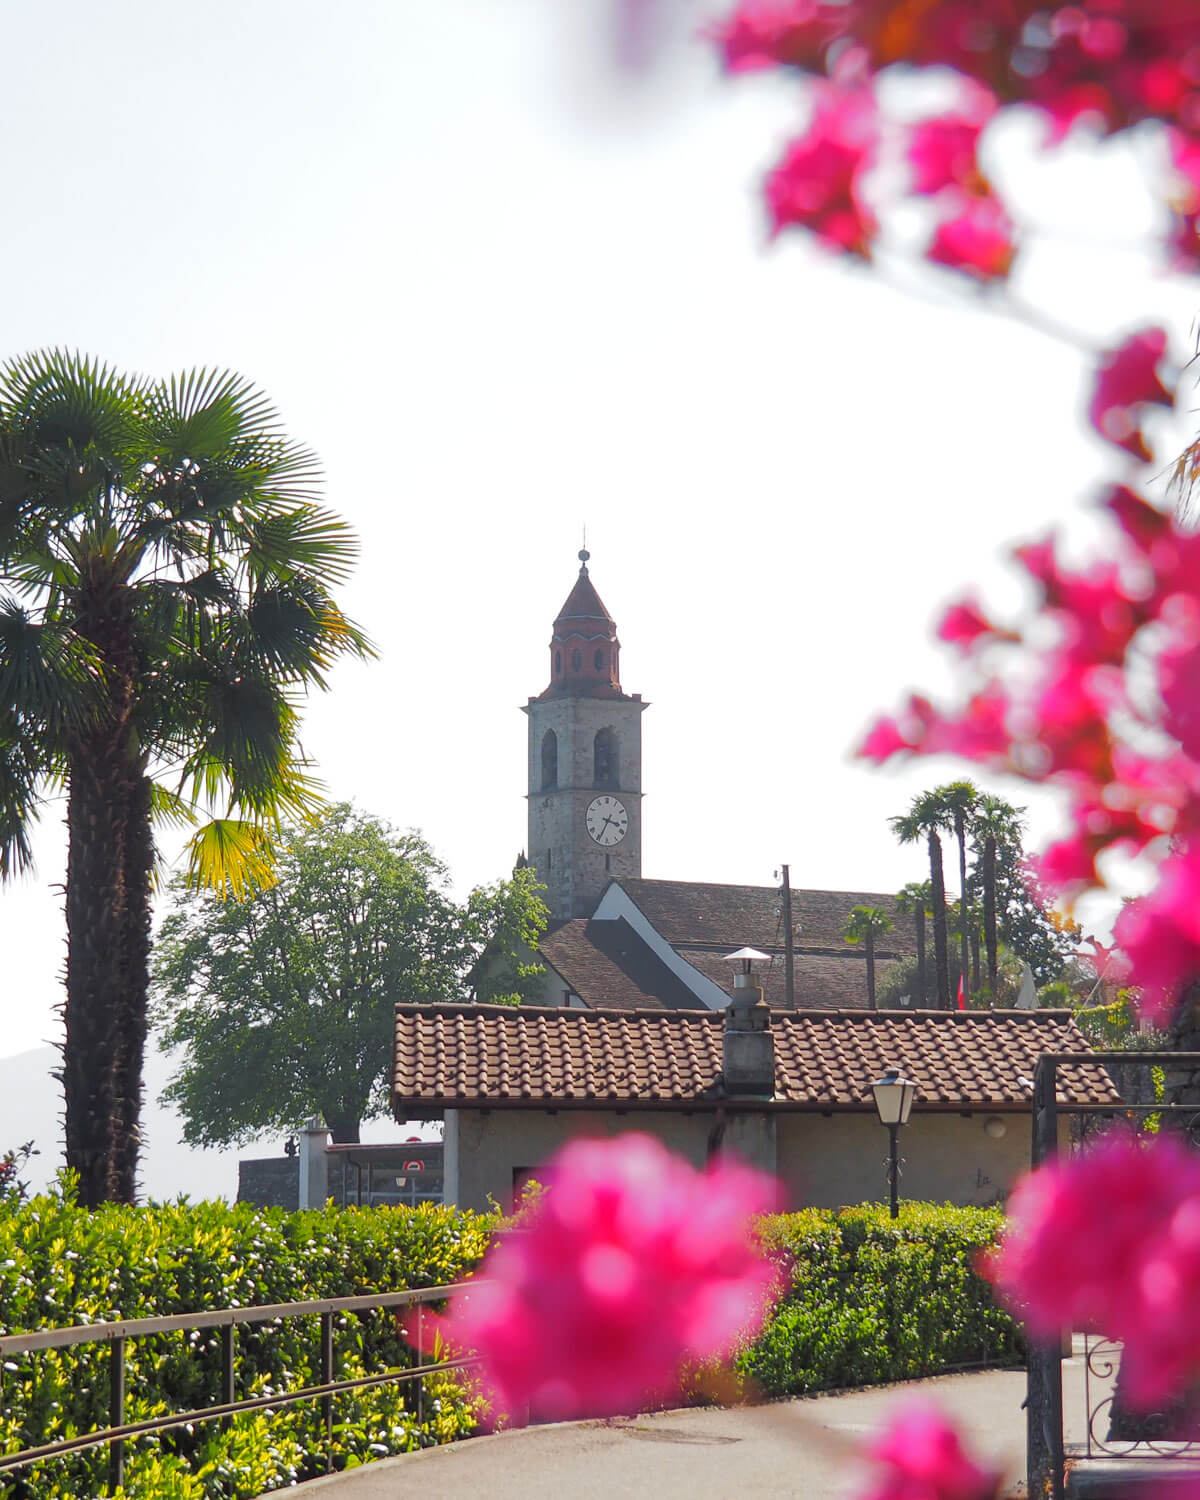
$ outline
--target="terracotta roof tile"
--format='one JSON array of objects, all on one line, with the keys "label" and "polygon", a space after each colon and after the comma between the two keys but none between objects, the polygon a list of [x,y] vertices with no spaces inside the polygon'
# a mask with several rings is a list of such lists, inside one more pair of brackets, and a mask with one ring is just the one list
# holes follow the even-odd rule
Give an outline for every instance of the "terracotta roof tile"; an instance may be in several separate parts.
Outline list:
[{"label": "terracotta roof tile", "polygon": [[[412,1116],[454,1105],[551,1107],[596,1103],[665,1105],[704,1104],[721,1098],[723,1014],[674,1010],[598,1011],[558,1008],[399,1005],[397,1009],[393,1094],[396,1113]],[[1027,1084],[1042,1053],[1090,1051],[1068,1011],[914,1012],[799,1011],[776,1013],[771,1020],[776,1052],[776,1108],[871,1109],[870,1084],[887,1066],[897,1065],[919,1085],[917,1108],[1024,1108],[1031,1098]],[[1105,1069],[1098,1064],[1063,1069],[1058,1094],[1064,1107],[1084,1103],[1121,1105]]]}]

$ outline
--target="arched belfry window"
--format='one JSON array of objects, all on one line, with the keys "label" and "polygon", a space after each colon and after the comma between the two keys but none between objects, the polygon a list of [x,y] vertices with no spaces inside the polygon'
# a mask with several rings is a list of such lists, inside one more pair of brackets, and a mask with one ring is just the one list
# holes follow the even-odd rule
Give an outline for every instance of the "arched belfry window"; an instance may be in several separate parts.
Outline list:
[{"label": "arched belfry window", "polygon": [[571,667],[574,672],[580,672],[582,665],[582,656],[580,651],[577,649],[572,651],[571,662]]},{"label": "arched belfry window", "polygon": [[618,788],[618,743],[616,733],[611,728],[603,728],[596,733],[594,740],[594,786],[598,788],[613,789]]},{"label": "arched belfry window", "polygon": [[542,790],[557,788],[558,778],[558,749],[556,732],[549,728],[544,735],[541,748]]},{"label": "arched belfry window", "polygon": [[596,672],[602,672],[604,665],[604,654],[602,650],[598,649],[594,653],[594,668]]},{"label": "arched belfry window", "polygon": [[562,651],[556,651],[554,658],[554,674],[557,678],[562,676],[563,666]]}]

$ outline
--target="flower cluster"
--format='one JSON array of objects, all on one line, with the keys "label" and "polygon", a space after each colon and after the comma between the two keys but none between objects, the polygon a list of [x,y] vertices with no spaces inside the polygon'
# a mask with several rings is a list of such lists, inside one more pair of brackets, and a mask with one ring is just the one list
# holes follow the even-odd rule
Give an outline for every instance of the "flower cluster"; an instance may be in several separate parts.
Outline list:
[{"label": "flower cluster", "polygon": [[1115,932],[1148,1017],[1162,1023],[1185,987],[1200,975],[1200,539],[1125,486],[1117,486],[1102,501],[1113,524],[1109,548],[1086,567],[1072,570],[1061,563],[1052,540],[1019,549],[1016,555],[1038,597],[1030,616],[1017,627],[995,623],[973,599],[955,605],[945,614],[939,634],[963,655],[969,686],[962,702],[947,712],[914,695],[899,715],[878,720],[866,737],[860,753],[877,762],[904,751],[958,754],[990,768],[1060,787],[1067,795],[1071,829],[1034,863],[1043,884],[1070,899],[1105,880],[1100,858],[1109,849],[1164,859],[1154,893],[1124,909]]},{"label": "flower cluster", "polygon": [[986,1267],[999,1292],[1037,1335],[1054,1338],[1062,1327],[1099,1332],[1123,1342],[1122,1386],[1132,1404],[1147,1408],[1200,1376],[1200,1306],[1193,1291],[1200,1282],[1200,1154],[1165,1135],[1145,1142],[1121,1131],[1070,1161],[1050,1165],[1025,1177],[1009,1201],[1009,1233]]},{"label": "flower cluster", "polygon": [[580,1139],[567,1144],[539,1175],[547,1189],[515,1233],[508,1234],[486,1258],[479,1285],[460,1296],[434,1328],[448,1345],[478,1353],[495,1411],[520,1421],[526,1415],[546,1420],[630,1413],[677,1390],[683,1365],[722,1356],[740,1337],[757,1333],[776,1292],[776,1270],[751,1239],[750,1219],[774,1207],[774,1185],[768,1177],[728,1161],[700,1173],[648,1135],[631,1134],[609,1140]]},{"label": "flower cluster", "polygon": [[864,1451],[875,1467],[874,1479],[857,1500],[994,1500],[999,1488],[1000,1472],[977,1463],[966,1451],[958,1432],[935,1405],[924,1402],[911,1402],[899,1408],[886,1428]]},{"label": "flower cluster", "polygon": [[[1200,271],[1200,42],[1188,5],[1163,0],[923,0],[745,0],[710,32],[730,73],[775,67],[791,70],[853,99],[856,113],[875,101],[879,79],[893,65],[954,70],[963,88],[955,109],[911,124],[875,113],[874,139],[855,145],[856,174],[868,166],[885,131],[907,154],[912,194],[936,199],[935,221],[924,251],[927,260],[986,282],[1007,278],[1019,244],[1012,217],[979,165],[979,138],[995,115],[1014,107],[1032,108],[1043,118],[1045,147],[1059,145],[1080,120],[1109,135],[1155,121],[1165,140],[1159,193],[1170,215],[1164,258],[1173,266]],[[878,230],[877,215],[854,192],[861,233],[851,237],[826,233],[807,207],[812,199],[843,195],[848,163],[820,150],[825,125],[817,116],[837,113],[827,94],[806,135],[790,147],[767,188],[775,229],[790,225],[813,231],[832,248],[868,258]],[[788,201],[780,202],[774,186],[781,171],[792,185]]]}]

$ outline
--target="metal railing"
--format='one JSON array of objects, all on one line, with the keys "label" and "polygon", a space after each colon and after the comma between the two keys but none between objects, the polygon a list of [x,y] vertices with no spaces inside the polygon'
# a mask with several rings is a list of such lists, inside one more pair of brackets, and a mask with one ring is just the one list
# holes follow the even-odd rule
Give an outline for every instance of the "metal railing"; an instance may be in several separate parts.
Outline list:
[{"label": "metal railing", "polygon": [[[1059,1105],[1057,1097],[1057,1071],[1060,1066],[1090,1064],[1150,1067],[1200,1067],[1200,1052],[1164,1051],[1106,1051],[1048,1054],[1040,1057],[1034,1074],[1031,1164],[1035,1169],[1053,1160],[1059,1149],[1059,1114],[1108,1116],[1115,1120],[1157,1115],[1182,1127],[1200,1146],[1200,1115],[1195,1106],[1160,1103],[1137,1105]],[[1066,1354],[1062,1343],[1030,1339],[1027,1363],[1027,1494],[1064,1500],[1067,1453],[1064,1429],[1062,1361]],[[1091,1437],[1093,1422],[1108,1398],[1087,1414],[1087,1439],[1081,1452],[1069,1455],[1075,1460],[1106,1456]],[[1179,1456],[1149,1442],[1138,1455],[1136,1444],[1122,1447],[1121,1457]],[[1085,1400],[1091,1400],[1092,1360],[1091,1343],[1085,1348]],[[1115,1346],[1105,1343],[1104,1352],[1116,1354]]]},{"label": "metal railing", "polygon": [[[145,1434],[231,1418],[243,1412],[277,1408],[310,1401],[322,1402],[326,1472],[332,1472],[333,1401],[339,1394],[413,1380],[417,1381],[417,1421],[424,1422],[424,1380],[428,1375],[475,1365],[474,1357],[455,1358],[344,1380],[336,1380],[335,1319],[343,1314],[410,1306],[416,1307],[418,1358],[424,1345],[422,1324],[424,1304],[441,1301],[464,1289],[468,1282],[442,1286],[341,1298],[211,1310],[0,1336],[0,1360],[46,1350],[105,1343],[110,1346],[110,1426],[35,1447],[0,1455],[0,1474],[104,1444],[109,1446],[108,1491],[110,1495],[123,1485],[126,1441]],[[135,1422],[125,1422],[125,1354],[127,1341],[166,1333],[219,1328],[221,1335],[221,1400],[216,1404],[179,1413],[162,1414]],[[319,1316],[319,1384],[236,1400],[236,1329],[241,1325],[266,1323],[307,1316]]]}]

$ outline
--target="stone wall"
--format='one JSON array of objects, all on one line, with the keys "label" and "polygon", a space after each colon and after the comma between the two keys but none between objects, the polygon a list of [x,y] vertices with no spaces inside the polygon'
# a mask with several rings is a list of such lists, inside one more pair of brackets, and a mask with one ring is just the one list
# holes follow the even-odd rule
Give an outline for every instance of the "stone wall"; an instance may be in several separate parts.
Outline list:
[{"label": "stone wall", "polygon": [[237,1202],[246,1202],[258,1207],[276,1207],[294,1211],[298,1207],[299,1170],[297,1157],[239,1160]]}]

